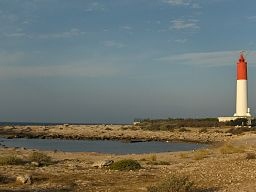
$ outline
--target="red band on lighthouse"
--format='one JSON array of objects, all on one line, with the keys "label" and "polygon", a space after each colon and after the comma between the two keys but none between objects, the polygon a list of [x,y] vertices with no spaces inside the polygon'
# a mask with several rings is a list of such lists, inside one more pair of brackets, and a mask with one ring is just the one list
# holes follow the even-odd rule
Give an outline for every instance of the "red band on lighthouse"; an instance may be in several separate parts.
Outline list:
[{"label": "red band on lighthouse", "polygon": [[244,58],[243,54],[241,54],[238,62],[237,63],[237,80],[247,80],[247,63]]}]

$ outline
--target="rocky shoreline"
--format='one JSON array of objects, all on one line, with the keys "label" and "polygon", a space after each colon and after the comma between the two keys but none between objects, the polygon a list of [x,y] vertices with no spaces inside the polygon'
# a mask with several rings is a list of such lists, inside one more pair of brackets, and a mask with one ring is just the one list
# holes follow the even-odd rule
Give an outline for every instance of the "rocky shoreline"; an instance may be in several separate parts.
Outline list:
[{"label": "rocky shoreline", "polygon": [[226,133],[226,129],[212,128],[208,128],[206,132],[201,133],[199,128],[188,128],[183,132],[178,129],[173,131],[153,131],[143,130],[138,127],[135,127],[131,125],[58,125],[54,126],[5,126],[0,128],[0,136],[10,139],[15,138],[24,138],[55,139],[62,139],[83,140],[87,139],[92,140],[122,140],[126,142],[158,141],[183,142],[203,143],[208,144],[224,142],[236,136],[229,133]]},{"label": "rocky shoreline", "polygon": [[[204,191],[231,192],[254,192],[256,188],[256,134],[253,132],[243,133],[239,135],[226,134],[227,129],[212,128],[208,128],[203,133],[201,129],[194,128],[190,128],[185,132],[180,132],[178,129],[171,132],[165,131],[148,131],[129,125],[62,125],[57,126],[17,126],[13,127],[9,126],[1,127],[0,132],[1,137],[6,137],[13,138],[17,137],[38,138],[79,139],[121,139],[130,142],[136,142],[152,140],[173,141],[211,142],[220,144],[217,146],[193,151],[181,152],[172,152],[148,154],[136,154],[120,155],[83,152],[41,151],[34,149],[0,147],[0,191],[4,192],[31,192],[35,191],[46,192],[82,192],[86,191],[93,192],[117,192],[121,191],[126,192],[146,192],[149,186],[155,185],[174,174],[185,175],[199,187]],[[133,171],[121,171],[111,170],[104,166],[97,166],[112,162],[110,163],[125,159],[131,159],[137,161],[142,167],[142,169]],[[44,153],[52,159],[52,163],[45,165],[29,160],[29,157],[35,152]],[[10,156],[24,160],[25,164],[14,163],[11,160],[8,165],[3,161],[4,157]]]}]

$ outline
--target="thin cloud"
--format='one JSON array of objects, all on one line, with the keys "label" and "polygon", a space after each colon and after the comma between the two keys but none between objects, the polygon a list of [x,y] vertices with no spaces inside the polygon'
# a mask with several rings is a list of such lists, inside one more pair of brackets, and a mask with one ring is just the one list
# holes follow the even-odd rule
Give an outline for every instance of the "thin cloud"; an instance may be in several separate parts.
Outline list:
[{"label": "thin cloud", "polygon": [[127,25],[126,26],[122,26],[121,29],[130,31],[131,29],[132,31],[132,27]]},{"label": "thin cloud", "polygon": [[111,40],[109,41],[104,41],[103,44],[105,47],[122,48],[125,47],[125,44]]},{"label": "thin cloud", "polygon": [[22,37],[26,37],[27,36],[26,33],[22,33],[16,32],[18,33],[7,33],[3,36],[9,37],[13,37],[17,38]]},{"label": "thin cloud", "polygon": [[191,4],[191,0],[164,0],[164,2],[169,4],[172,5],[176,6],[179,5],[183,5],[187,6]]},{"label": "thin cloud", "polygon": [[256,21],[256,16],[251,16],[247,17],[248,20],[252,21]]},{"label": "thin cloud", "polygon": [[77,37],[83,35],[87,34],[85,33],[87,32],[81,31],[80,30],[76,28],[73,28],[68,31],[61,32],[57,33],[43,34],[39,34],[38,37],[41,38],[46,38],[44,39],[53,38],[68,38]]},{"label": "thin cloud", "polygon": [[54,61],[54,64],[50,61],[44,63],[36,58],[41,56],[35,52],[26,53],[22,52],[10,52],[4,51],[0,53],[0,79],[26,78],[54,77],[88,77],[92,78],[101,77],[112,77],[121,74],[121,69],[118,65],[120,62],[120,58],[116,58],[114,57],[101,59],[97,58],[86,59],[82,58],[75,60],[69,60],[71,61],[64,60]]},{"label": "thin cloud", "polygon": [[86,32],[82,31],[81,30],[76,28],[69,29],[71,30],[55,33],[51,33],[39,34],[35,34],[20,32],[7,33],[3,34],[3,36],[11,38],[23,38],[23,37],[32,39],[36,38],[43,39],[48,39],[71,38],[77,37],[81,36],[86,35]]},{"label": "thin cloud", "polygon": [[175,42],[178,43],[184,44],[185,43],[189,40],[186,39],[176,39]]},{"label": "thin cloud", "polygon": [[105,6],[102,4],[98,2],[93,2],[90,4],[88,4],[85,10],[87,12],[101,11],[105,11]]},{"label": "thin cloud", "polygon": [[194,29],[192,30],[200,29],[199,25],[198,24],[198,20],[194,19],[190,19],[186,20],[182,19],[177,19],[179,20],[173,20],[169,21],[171,22],[171,25],[169,29],[181,30],[188,29]]},{"label": "thin cloud", "polygon": [[0,52],[0,64],[1,66],[10,65],[14,65],[18,62],[25,59],[26,58],[26,54],[22,52],[17,52],[11,53],[4,51],[2,52]]},{"label": "thin cloud", "polygon": [[110,65],[102,66],[89,66],[78,64],[76,65],[72,64],[72,65],[50,66],[0,66],[0,78],[25,78],[52,77],[91,77],[89,78],[102,77],[114,76],[118,74],[119,74],[119,70],[117,68]]},{"label": "thin cloud", "polygon": [[201,6],[197,3],[196,3],[191,0],[163,0],[163,2],[168,4],[172,6],[184,6],[189,7],[195,9],[201,8]]},{"label": "thin cloud", "polygon": [[[187,53],[162,57],[157,60],[170,63],[178,63],[188,65],[200,66],[205,67],[206,67],[229,66],[234,64],[238,58],[241,51],[237,50],[232,51],[209,52],[205,52]],[[246,58],[247,58],[248,63],[253,66],[253,63],[256,63],[255,54],[256,56],[256,51],[250,51]]]}]

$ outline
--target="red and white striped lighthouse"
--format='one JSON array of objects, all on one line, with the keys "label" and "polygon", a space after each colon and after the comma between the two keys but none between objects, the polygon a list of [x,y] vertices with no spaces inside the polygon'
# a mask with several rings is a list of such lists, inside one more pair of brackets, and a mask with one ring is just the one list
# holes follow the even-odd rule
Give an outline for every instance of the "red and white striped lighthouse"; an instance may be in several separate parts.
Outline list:
[{"label": "red and white striped lighthouse", "polygon": [[244,57],[243,52],[242,54],[241,52],[240,57],[237,63],[237,85],[236,104],[236,112],[234,115],[234,116],[243,117],[251,117],[250,110],[248,107],[248,98],[247,79],[247,63]]}]

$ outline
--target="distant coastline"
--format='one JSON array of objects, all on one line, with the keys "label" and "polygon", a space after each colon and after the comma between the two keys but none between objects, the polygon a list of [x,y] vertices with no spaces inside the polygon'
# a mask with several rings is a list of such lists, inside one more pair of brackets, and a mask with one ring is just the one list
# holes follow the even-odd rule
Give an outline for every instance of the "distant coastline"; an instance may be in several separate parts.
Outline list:
[{"label": "distant coastline", "polygon": [[62,125],[66,124],[71,125],[127,125],[127,123],[77,123],[69,122],[71,123],[65,122],[59,122],[55,123],[47,122],[0,122],[0,126],[47,126]]}]

